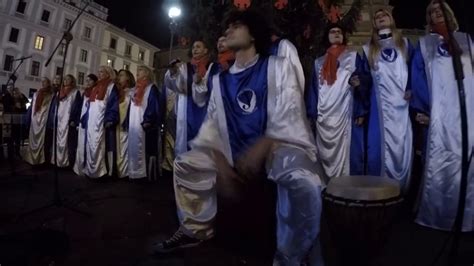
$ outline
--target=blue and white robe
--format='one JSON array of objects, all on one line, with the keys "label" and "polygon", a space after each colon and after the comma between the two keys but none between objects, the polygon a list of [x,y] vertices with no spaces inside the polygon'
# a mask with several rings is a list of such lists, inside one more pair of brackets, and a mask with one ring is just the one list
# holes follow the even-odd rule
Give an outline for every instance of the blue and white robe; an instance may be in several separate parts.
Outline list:
[{"label": "blue and white robe", "polygon": [[57,161],[57,166],[63,168],[73,166],[75,162],[77,143],[77,131],[76,127],[69,126],[71,122],[76,122],[81,106],[81,93],[76,87],[64,98],[60,100],[58,96],[59,104],[57,113],[56,128],[57,133],[55,138],[56,144],[56,152],[53,144],[53,152],[51,160],[51,164],[56,165],[56,159]]},{"label": "blue and white robe", "polygon": [[[338,58],[337,80],[332,85],[328,85],[326,81],[322,79],[322,70],[326,56],[321,57],[315,60],[314,69],[309,89],[307,93],[306,100],[307,115],[315,124],[315,135],[319,158],[325,173],[325,178],[331,178],[350,175],[359,175],[364,173],[365,155],[364,126],[355,126],[355,119],[366,115],[368,111],[366,97],[367,99],[367,79],[362,72],[362,61],[356,51],[345,50]],[[349,80],[353,74],[357,74],[362,83],[358,88],[354,88],[349,84]]]},{"label": "blue and white robe", "polygon": [[[212,223],[217,211],[216,194],[216,180],[217,172],[212,150],[221,152],[232,167],[235,160],[263,136],[283,142],[271,154],[266,163],[266,169],[269,179],[277,184],[278,191],[277,214],[277,251],[274,258],[274,265],[300,265],[313,245],[319,250],[318,240],[321,206],[321,182],[316,169],[316,149],[305,113],[303,96],[293,68],[287,59],[279,57],[261,57],[257,56],[245,66],[233,65],[230,69],[212,77],[212,92],[210,97],[207,116],[197,136],[191,143],[191,150],[178,156],[175,161],[174,182],[178,215],[185,233],[201,239],[207,239],[215,233]],[[317,256],[317,265],[321,265],[321,257]]]},{"label": "blue and white robe", "polygon": [[[136,105],[133,101],[134,88],[132,91],[129,110],[128,129],[128,175],[130,179],[136,179],[153,176],[156,176],[158,163],[159,141],[158,143],[160,123],[159,118],[159,110],[160,112],[158,89],[152,82],[146,87],[144,96],[141,105]],[[146,122],[152,126],[145,131],[143,126]]]},{"label": "blue and white robe", "polygon": [[195,72],[194,66],[189,63],[181,65],[176,75],[172,77],[169,71],[165,74],[165,86],[170,89],[178,93],[177,103],[175,104],[177,117],[176,124],[175,151],[176,156],[189,150],[189,143],[197,134],[203,122],[207,112],[207,105],[211,91],[207,87],[209,77],[218,72],[218,67],[216,67],[214,63],[210,63],[206,74],[200,84],[193,83],[193,76]]},{"label": "blue and white robe", "polygon": [[89,99],[84,93],[82,99],[81,111],[79,117],[79,118],[76,122],[78,133],[78,139],[77,143],[78,143],[76,151],[76,158],[73,170],[76,174],[80,176],[84,176],[84,170],[86,166],[86,154],[87,140],[86,136],[87,136],[88,112],[90,104]]},{"label": "blue and white robe", "polygon": [[364,66],[365,70],[372,78],[372,87],[370,93],[370,108],[368,125],[367,148],[367,174],[374,176],[386,176],[399,182],[402,190],[406,191],[409,182],[413,157],[413,140],[412,127],[409,112],[409,101],[404,99],[405,93],[410,90],[409,69],[409,62],[412,52],[412,47],[407,39],[404,40],[406,44],[406,51],[401,51],[396,45],[392,38],[379,40],[381,51],[374,61],[374,69],[370,68],[367,57],[370,53],[370,49],[368,44],[363,46],[364,54]]},{"label": "blue and white robe", "polygon": [[[413,56],[411,81],[412,93],[411,107],[418,113],[424,114],[430,117],[429,129],[426,133],[425,152],[425,167],[419,197],[418,210],[416,222],[422,225],[441,230],[451,230],[455,220],[458,204],[460,189],[462,149],[460,107],[457,83],[454,73],[452,60],[443,37],[437,34],[431,34],[421,38]],[[472,40],[461,33],[455,33],[454,35],[462,50],[462,62],[464,74],[464,80],[468,128],[469,155],[470,161],[467,184],[466,201],[462,231],[474,231],[474,163],[472,159],[474,151],[474,103],[474,88],[473,63],[470,58],[469,41],[472,49]]]},{"label": "blue and white robe", "polygon": [[278,56],[282,57],[287,58],[293,67],[296,73],[299,86],[304,93],[305,85],[305,80],[303,68],[299,58],[297,49],[289,40],[280,38],[273,42],[270,48],[270,55]]},{"label": "blue and white robe", "polygon": [[[112,81],[107,88],[105,96],[103,100],[90,101],[87,115],[88,121],[87,120],[86,162],[86,166],[84,170],[84,174],[91,178],[99,178],[107,175],[112,176],[114,172],[114,154],[116,151],[115,142],[116,126],[119,120],[119,102],[118,91],[114,83]],[[112,126],[106,129],[105,125],[112,122]]]},{"label": "blue and white robe", "polygon": [[119,122],[116,128],[116,160],[115,158],[117,173],[117,177],[124,178],[128,176],[128,166],[129,162],[128,149],[128,121],[129,117],[128,114],[130,106],[131,94],[131,88],[124,88],[124,98],[122,102],[119,102]]}]

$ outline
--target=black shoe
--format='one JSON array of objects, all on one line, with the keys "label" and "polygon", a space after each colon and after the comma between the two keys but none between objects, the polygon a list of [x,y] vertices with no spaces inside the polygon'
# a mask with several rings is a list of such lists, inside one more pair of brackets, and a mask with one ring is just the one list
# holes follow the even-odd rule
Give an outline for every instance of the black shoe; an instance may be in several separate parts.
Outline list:
[{"label": "black shoe", "polygon": [[171,238],[160,243],[156,244],[153,250],[156,253],[166,253],[171,252],[178,249],[194,247],[200,245],[200,244],[205,241],[202,240],[187,236],[182,230],[178,229]]}]

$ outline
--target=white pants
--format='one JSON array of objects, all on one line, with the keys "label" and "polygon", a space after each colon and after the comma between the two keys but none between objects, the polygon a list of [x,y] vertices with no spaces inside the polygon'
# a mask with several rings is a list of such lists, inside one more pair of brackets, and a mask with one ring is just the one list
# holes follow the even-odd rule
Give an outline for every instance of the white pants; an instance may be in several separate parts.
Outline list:
[{"label": "white pants", "polygon": [[[288,146],[281,146],[273,152],[272,160],[267,163],[268,178],[276,183],[278,191],[277,214],[277,253],[275,254],[274,265],[292,265],[299,266],[314,244],[319,248],[317,239],[319,234],[322,204],[321,195],[321,185],[315,164],[307,156],[303,150]],[[187,234],[199,239],[208,239],[214,236],[213,222],[217,213],[216,190],[216,166],[209,152],[203,150],[195,149],[182,154],[176,158],[174,165],[174,185],[178,214],[182,229]],[[317,260],[322,261],[319,257]]]}]

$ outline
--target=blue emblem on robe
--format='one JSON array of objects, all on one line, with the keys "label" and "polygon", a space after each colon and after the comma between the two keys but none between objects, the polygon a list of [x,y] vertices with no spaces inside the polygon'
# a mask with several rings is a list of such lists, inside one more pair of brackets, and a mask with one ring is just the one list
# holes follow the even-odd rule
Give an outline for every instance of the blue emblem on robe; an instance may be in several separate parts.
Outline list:
[{"label": "blue emblem on robe", "polygon": [[390,62],[395,62],[398,56],[398,54],[396,50],[392,48],[385,48],[387,49],[383,49],[381,53],[381,56],[385,61]]},{"label": "blue emblem on robe", "polygon": [[442,43],[438,46],[438,51],[439,55],[446,57],[449,57],[450,56],[448,47],[447,43],[444,42]]},{"label": "blue emblem on robe", "polygon": [[245,89],[238,93],[237,98],[238,105],[241,109],[243,112],[243,114],[250,114],[254,112],[257,108],[256,107],[257,99],[256,95],[254,91],[250,89]]}]

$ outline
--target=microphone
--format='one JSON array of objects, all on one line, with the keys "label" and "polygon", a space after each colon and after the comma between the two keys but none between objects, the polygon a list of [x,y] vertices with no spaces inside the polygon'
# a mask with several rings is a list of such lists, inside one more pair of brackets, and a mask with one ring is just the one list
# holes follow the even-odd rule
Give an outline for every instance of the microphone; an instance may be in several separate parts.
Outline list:
[{"label": "microphone", "polygon": [[12,62],[17,61],[19,61],[27,59],[32,58],[32,56],[25,56],[27,57],[23,57],[12,60]]}]

